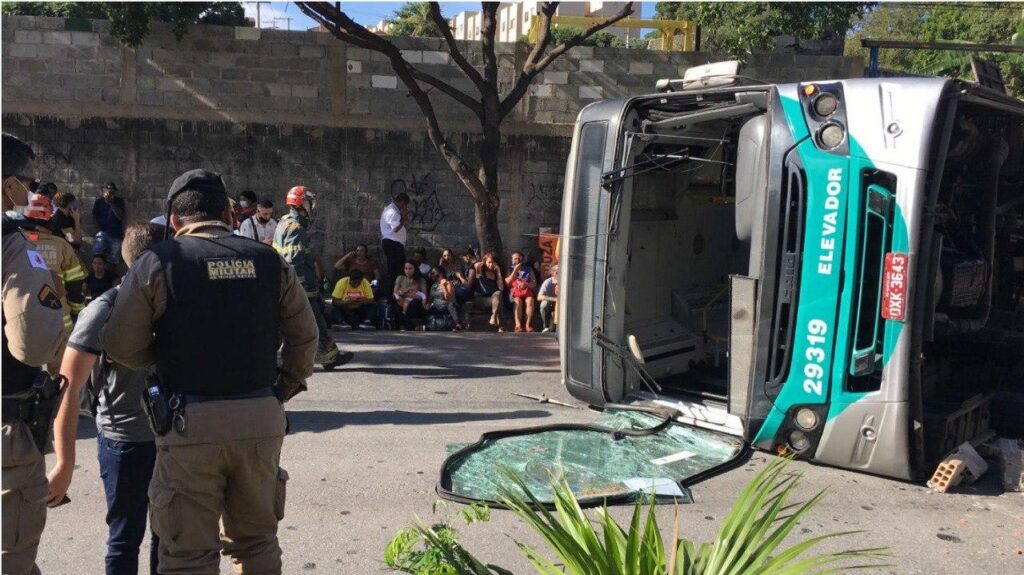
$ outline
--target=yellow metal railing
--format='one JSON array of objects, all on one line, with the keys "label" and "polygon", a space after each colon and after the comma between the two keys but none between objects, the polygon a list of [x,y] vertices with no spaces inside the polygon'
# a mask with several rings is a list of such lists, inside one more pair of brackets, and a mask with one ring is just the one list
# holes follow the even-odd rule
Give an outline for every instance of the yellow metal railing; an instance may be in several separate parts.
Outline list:
[{"label": "yellow metal railing", "polygon": [[[661,32],[661,38],[654,39],[661,51],[694,51],[696,47],[696,27],[692,22],[681,20],[652,20],[627,18],[619,21],[609,28],[648,29],[654,29]],[[551,18],[552,26],[564,25],[569,26],[576,26],[585,29],[596,23],[602,22],[604,18],[596,17],[555,16]],[[536,15],[531,17],[531,24],[528,36],[530,42],[536,42],[539,32],[541,17]]]}]

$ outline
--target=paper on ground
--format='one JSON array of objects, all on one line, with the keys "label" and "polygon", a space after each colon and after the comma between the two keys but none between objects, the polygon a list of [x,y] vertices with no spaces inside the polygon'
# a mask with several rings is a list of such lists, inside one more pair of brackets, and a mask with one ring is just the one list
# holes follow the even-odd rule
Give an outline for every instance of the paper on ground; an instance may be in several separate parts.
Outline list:
[{"label": "paper on ground", "polygon": [[687,459],[694,456],[695,453],[687,451],[682,451],[662,457],[651,460],[651,463],[655,465],[663,465]]},{"label": "paper on ground", "polygon": [[667,478],[630,478],[624,480],[624,484],[632,491],[652,493],[658,495],[681,497],[686,496],[675,480]]}]

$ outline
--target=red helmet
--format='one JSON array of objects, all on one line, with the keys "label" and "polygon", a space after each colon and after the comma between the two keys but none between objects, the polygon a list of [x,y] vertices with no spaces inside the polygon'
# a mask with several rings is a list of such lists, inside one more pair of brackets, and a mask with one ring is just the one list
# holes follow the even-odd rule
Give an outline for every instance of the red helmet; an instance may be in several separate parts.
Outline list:
[{"label": "red helmet", "polygon": [[51,199],[44,195],[30,192],[28,195],[28,204],[24,211],[25,218],[48,221],[51,219],[53,211]]},{"label": "red helmet", "polygon": [[316,194],[303,186],[295,186],[288,191],[286,198],[286,204],[290,206],[303,207],[311,213],[316,203]]}]

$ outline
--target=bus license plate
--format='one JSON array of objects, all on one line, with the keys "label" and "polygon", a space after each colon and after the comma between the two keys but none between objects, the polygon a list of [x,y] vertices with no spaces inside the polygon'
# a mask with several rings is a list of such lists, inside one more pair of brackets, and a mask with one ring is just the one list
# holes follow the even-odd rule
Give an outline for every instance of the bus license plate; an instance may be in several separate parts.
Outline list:
[{"label": "bus license plate", "polygon": [[881,316],[885,319],[900,321],[905,321],[908,268],[908,257],[906,253],[886,253],[883,283],[883,296],[881,308]]}]

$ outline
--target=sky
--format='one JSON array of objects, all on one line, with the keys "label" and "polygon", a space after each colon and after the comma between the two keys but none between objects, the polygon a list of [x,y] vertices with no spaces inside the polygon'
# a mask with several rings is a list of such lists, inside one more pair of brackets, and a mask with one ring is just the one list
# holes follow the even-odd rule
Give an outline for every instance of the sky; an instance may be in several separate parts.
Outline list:
[{"label": "sky", "polygon": [[[260,26],[266,28],[274,28],[299,30],[313,28],[317,24],[306,16],[291,2],[260,2]],[[372,25],[392,15],[404,2],[348,2],[341,2],[342,9],[360,24]],[[441,2],[443,15],[450,18],[463,11],[470,10],[479,11],[480,2]],[[642,2],[641,11],[645,18],[653,17],[654,2]],[[243,2],[247,16],[256,18],[256,2]]]}]

